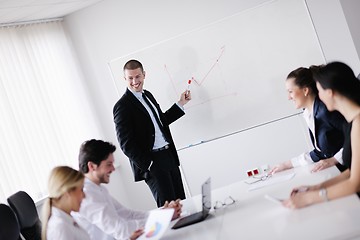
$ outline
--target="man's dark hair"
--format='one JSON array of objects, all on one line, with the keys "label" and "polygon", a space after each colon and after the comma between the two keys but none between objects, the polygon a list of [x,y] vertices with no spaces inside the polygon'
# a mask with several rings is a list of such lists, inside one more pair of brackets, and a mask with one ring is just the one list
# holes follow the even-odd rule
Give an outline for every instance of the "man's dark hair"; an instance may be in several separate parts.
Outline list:
[{"label": "man's dark hair", "polygon": [[123,71],[127,70],[125,69],[130,70],[134,70],[140,68],[142,72],[144,72],[143,65],[137,60],[131,59],[133,60],[130,60],[126,63],[125,64],[123,68]]},{"label": "man's dark hair", "polygon": [[79,155],[79,171],[83,173],[88,173],[89,169],[88,168],[88,162],[92,162],[97,165],[99,166],[101,162],[102,161],[107,159],[109,155],[115,152],[116,148],[113,144],[100,140],[92,139],[87,141],[86,141],[81,145]]}]

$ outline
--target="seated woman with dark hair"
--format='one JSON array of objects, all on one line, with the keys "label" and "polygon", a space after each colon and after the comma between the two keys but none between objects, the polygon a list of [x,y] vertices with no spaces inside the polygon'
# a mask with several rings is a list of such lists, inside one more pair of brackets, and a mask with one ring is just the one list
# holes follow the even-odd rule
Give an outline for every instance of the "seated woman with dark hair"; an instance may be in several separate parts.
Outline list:
[{"label": "seated woman with dark hair", "polygon": [[293,101],[296,109],[304,109],[303,116],[308,127],[311,140],[314,148],[312,151],[306,152],[289,160],[272,167],[269,174],[271,174],[295,167],[302,166],[315,163],[312,169],[312,172],[316,172],[332,166],[337,165],[340,170],[343,170],[342,164],[342,148],[344,141],[344,126],[346,125],[346,121],[342,115],[338,112],[329,112],[324,104],[319,98],[316,83],[313,77],[313,72],[320,67],[317,66],[312,66],[309,68],[305,68],[301,67],[290,72],[285,82],[288,93],[288,99]]},{"label": "seated woman with dark hair", "polygon": [[343,115],[348,123],[345,135],[345,140],[343,148],[343,164],[349,168],[339,175],[335,177],[316,185],[310,186],[301,186],[307,191],[299,191],[300,188],[294,188],[289,199],[283,201],[283,205],[290,208],[299,208],[314,204],[323,202],[343,197],[360,192],[360,82],[356,77],[350,67],[343,63],[339,62],[332,62],[319,69],[314,75],[321,100],[325,103],[329,111],[337,110]]}]

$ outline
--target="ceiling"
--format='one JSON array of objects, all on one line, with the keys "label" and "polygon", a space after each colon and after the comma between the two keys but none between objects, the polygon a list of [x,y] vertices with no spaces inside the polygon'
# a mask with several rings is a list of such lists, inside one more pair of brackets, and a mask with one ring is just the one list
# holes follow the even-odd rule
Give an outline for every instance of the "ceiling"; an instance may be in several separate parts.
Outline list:
[{"label": "ceiling", "polygon": [[64,16],[71,13],[99,2],[103,0],[0,0],[0,24],[23,22],[46,19],[63,17]]}]

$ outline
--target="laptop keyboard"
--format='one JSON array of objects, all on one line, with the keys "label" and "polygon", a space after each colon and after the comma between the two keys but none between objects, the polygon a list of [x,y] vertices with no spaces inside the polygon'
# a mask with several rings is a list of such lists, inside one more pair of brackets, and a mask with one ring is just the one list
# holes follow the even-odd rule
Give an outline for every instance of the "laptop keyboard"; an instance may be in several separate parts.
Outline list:
[{"label": "laptop keyboard", "polygon": [[193,214],[192,214],[188,216],[182,218],[178,220],[178,222],[171,228],[174,229],[175,229],[187,226],[191,224],[199,222],[204,219],[203,214],[202,212],[198,212]]}]

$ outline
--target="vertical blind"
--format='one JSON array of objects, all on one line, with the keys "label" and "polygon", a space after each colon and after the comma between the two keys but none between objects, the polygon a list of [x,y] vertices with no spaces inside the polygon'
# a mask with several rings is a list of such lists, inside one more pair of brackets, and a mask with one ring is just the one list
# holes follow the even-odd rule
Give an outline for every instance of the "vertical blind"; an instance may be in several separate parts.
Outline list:
[{"label": "vertical blind", "polygon": [[4,202],[8,196],[20,190],[25,191],[31,195],[35,201],[45,196],[47,184],[48,174],[53,167],[59,165],[67,165],[78,169],[77,157],[80,144],[87,139],[99,137],[100,131],[87,94],[85,82],[75,55],[61,21],[0,28],[0,202]]}]

